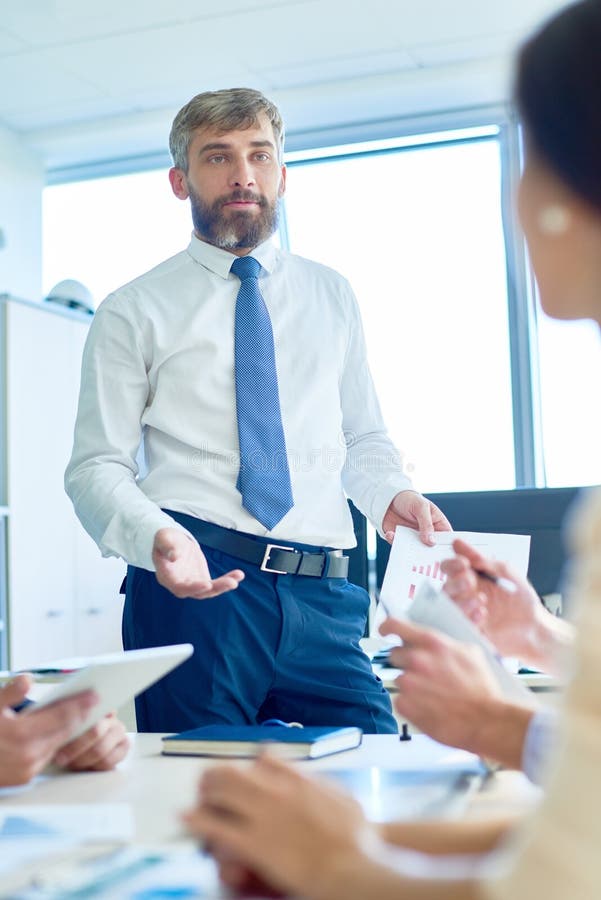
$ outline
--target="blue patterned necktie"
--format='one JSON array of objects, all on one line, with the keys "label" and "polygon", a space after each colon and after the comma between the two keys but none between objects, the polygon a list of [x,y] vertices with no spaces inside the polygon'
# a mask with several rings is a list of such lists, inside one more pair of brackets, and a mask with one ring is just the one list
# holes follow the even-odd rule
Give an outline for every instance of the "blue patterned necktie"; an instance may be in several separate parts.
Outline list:
[{"label": "blue patterned necktie", "polygon": [[242,505],[270,531],[293,506],[293,500],[284,431],[281,417],[272,327],[268,311],[258,285],[260,263],[251,256],[236,258],[230,269],[241,281],[236,303],[235,322],[235,383],[240,455],[240,470],[236,487],[242,495]]}]

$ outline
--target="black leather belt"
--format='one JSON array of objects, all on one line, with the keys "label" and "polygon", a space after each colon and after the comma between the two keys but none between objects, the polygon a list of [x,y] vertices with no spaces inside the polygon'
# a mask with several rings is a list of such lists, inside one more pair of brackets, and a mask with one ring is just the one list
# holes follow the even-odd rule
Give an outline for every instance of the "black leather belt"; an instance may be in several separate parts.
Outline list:
[{"label": "black leather belt", "polygon": [[269,543],[260,538],[254,539],[238,532],[213,525],[183,514],[175,513],[175,517],[197,538],[200,543],[256,565],[264,572],[274,574],[289,574],[313,577],[336,578],[346,578],[348,573],[348,556],[344,556],[341,550],[336,550],[313,552],[288,544]]}]

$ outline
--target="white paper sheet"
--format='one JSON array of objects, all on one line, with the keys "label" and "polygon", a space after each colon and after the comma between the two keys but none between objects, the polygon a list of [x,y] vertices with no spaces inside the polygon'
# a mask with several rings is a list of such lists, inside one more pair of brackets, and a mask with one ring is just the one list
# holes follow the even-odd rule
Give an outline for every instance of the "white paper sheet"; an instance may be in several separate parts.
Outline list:
[{"label": "white paper sheet", "polygon": [[4,804],[0,805],[0,848],[6,839],[53,838],[66,838],[81,841],[125,841],[132,838],[134,830],[133,812],[130,805],[121,803],[105,804],[101,803],[83,804]]},{"label": "white paper sheet", "polygon": [[11,872],[25,863],[66,852],[87,843],[119,843],[131,840],[134,832],[134,820],[131,806],[123,803],[103,804],[18,804],[1,803],[0,808],[0,874]]},{"label": "white paper sheet", "polygon": [[199,853],[197,843],[186,841],[176,846],[133,845],[83,853],[77,850],[60,858],[42,861],[4,879],[0,896],[18,900],[63,900],[67,897],[74,898],[94,897],[99,900],[156,900],[160,898],[175,897],[190,900],[194,898],[220,898],[226,896],[219,885],[216,866],[213,860]]},{"label": "white paper sheet", "polygon": [[486,557],[505,561],[519,574],[525,576],[527,572],[530,546],[530,536],[465,532],[435,532],[435,546],[429,547],[421,542],[418,532],[413,529],[398,526],[396,531],[380,596],[383,605],[390,614],[398,618],[404,618],[419,585],[424,582],[439,590],[444,586],[445,577],[440,569],[440,562],[455,555],[452,546],[454,539],[461,539],[470,544]]}]

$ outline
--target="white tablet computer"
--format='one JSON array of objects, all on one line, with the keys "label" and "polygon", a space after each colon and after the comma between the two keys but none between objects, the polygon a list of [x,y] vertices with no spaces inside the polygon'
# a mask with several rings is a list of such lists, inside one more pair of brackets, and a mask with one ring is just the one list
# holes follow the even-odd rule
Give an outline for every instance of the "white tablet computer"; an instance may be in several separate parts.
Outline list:
[{"label": "white tablet computer", "polygon": [[42,698],[24,709],[22,714],[27,715],[42,707],[90,689],[97,693],[99,701],[89,712],[85,719],[73,734],[71,739],[81,734],[108,713],[115,711],[133,697],[147,688],[192,655],[194,647],[190,644],[178,644],[102,655],[90,657],[87,664],[47,691]]}]

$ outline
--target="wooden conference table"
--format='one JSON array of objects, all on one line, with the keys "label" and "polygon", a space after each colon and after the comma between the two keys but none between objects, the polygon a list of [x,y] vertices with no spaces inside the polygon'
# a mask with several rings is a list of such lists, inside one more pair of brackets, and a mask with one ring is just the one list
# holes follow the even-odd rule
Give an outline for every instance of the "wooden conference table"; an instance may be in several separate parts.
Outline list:
[{"label": "wooden conference table", "polygon": [[[156,734],[131,734],[132,748],[126,760],[114,771],[103,773],[54,773],[42,776],[34,785],[21,789],[0,791],[0,816],[7,804],[26,816],[28,806],[43,804],[128,804],[133,812],[133,841],[145,845],[167,844],[175,846],[185,838],[177,815],[194,803],[200,771],[223,761],[194,757],[161,757],[161,736]],[[415,735],[411,741],[401,742],[397,735],[366,735],[360,748],[320,759],[295,763],[305,771],[315,773],[360,771],[417,772],[424,769],[446,771],[473,766],[475,758],[469,754],[437,744],[423,735]],[[473,817],[524,810],[537,801],[538,793],[520,772],[496,772],[477,783],[461,807],[461,813]],[[12,877],[11,886],[27,881],[28,867],[24,866],[18,877]],[[109,893],[96,896],[118,897],[126,895]],[[249,761],[236,760],[237,765],[248,765]],[[0,896],[14,896],[0,890]],[[411,810],[406,818],[415,817]]]}]

